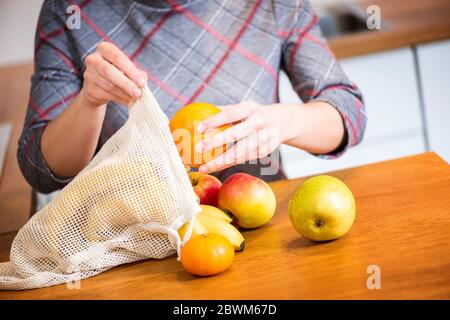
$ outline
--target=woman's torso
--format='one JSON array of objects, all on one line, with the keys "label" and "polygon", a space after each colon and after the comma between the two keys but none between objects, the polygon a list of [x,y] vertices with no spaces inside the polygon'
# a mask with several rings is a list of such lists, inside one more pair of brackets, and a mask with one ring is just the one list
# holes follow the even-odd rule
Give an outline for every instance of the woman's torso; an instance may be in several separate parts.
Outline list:
[{"label": "woman's torso", "polygon": [[[238,1],[234,0],[214,1],[195,0],[174,2],[175,10],[164,1],[111,1],[99,10],[98,6],[87,5],[82,9],[84,22],[80,30],[71,30],[81,61],[94,50],[100,38],[114,43],[122,50],[142,69],[148,72],[149,86],[165,113],[169,118],[182,106],[195,101],[203,101],[218,105],[234,104],[244,100],[253,100],[264,105],[277,102],[277,83],[282,51],[282,42],[277,34],[277,27],[271,1]],[[102,129],[99,146],[103,145],[109,137],[123,125],[128,116],[128,108],[110,101],[107,107],[107,111]],[[222,172],[221,179],[236,171],[245,171],[255,175],[262,176],[258,165],[245,164]],[[267,180],[274,180],[284,176],[280,170],[277,174],[261,177]],[[83,30],[87,24],[90,30]]]}]

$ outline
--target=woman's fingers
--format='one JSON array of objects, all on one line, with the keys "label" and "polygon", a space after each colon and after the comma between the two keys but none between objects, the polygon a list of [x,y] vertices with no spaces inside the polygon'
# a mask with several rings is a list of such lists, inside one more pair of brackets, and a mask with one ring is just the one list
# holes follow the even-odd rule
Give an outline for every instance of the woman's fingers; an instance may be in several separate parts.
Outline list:
[{"label": "woman's fingers", "polygon": [[115,96],[121,99],[121,101],[127,101],[129,102],[135,99],[133,97],[111,82],[105,78],[103,77],[94,70],[94,71],[85,73],[85,79],[95,86],[97,86],[101,88],[105,91],[111,93],[111,95]]},{"label": "woman's fingers", "polygon": [[132,81],[121,71],[116,67],[107,61],[101,58],[102,57],[97,57],[95,63],[95,69],[100,75],[108,80],[126,92],[130,95],[136,98],[140,97],[141,93],[141,89]]},{"label": "woman's fingers", "polygon": [[219,171],[235,165],[262,158],[274,151],[279,144],[279,142],[276,130],[264,129],[260,129],[250,134],[237,142],[234,146],[230,148],[224,153],[199,168],[199,171],[206,173]]},{"label": "woman's fingers", "polygon": [[98,47],[95,53],[88,55],[85,60],[86,70],[84,73],[84,80],[83,91],[88,100],[95,103],[98,106],[105,104],[110,100],[118,102],[122,104],[130,105],[133,101],[141,96],[141,88],[145,86],[148,78],[146,72],[137,68],[131,60],[117,47],[113,43],[102,42]]},{"label": "woman's fingers", "polygon": [[90,100],[98,105],[102,105],[108,101],[113,101],[126,105],[130,104],[130,100],[126,100],[121,97],[117,96],[110,92],[95,84],[93,84],[84,88],[83,88],[86,92],[86,93]]},{"label": "woman's fingers", "polygon": [[145,79],[139,69],[135,65],[127,56],[126,54],[122,52],[119,48],[112,43],[106,42],[102,42],[98,47],[98,51],[104,59],[113,65],[122,72],[132,81],[138,86],[142,88],[146,83]]},{"label": "woman's fingers", "polygon": [[195,151],[199,153],[206,152],[220,146],[232,143],[241,139],[249,135],[258,129],[254,126],[255,123],[252,118],[248,118],[248,119],[225,130],[226,131],[216,133],[210,137],[208,137],[198,143],[195,148]]},{"label": "woman's fingers", "polygon": [[[218,156],[199,168],[200,172],[215,172],[247,161],[259,159],[271,153],[283,141],[280,136],[281,127],[280,120],[280,111],[273,109],[263,110],[271,107],[260,108],[260,105],[250,102],[244,102],[240,104],[228,107],[225,107],[223,111],[212,117],[205,120],[210,126],[203,141],[196,145],[196,151],[200,153],[209,151],[225,144],[236,143],[224,153]],[[220,126],[240,118],[245,120],[223,131],[213,135],[212,126]]]},{"label": "woman's fingers", "polygon": [[263,147],[264,141],[259,141],[258,132],[254,132],[243,139],[239,141],[232,147],[214,159],[199,168],[199,171],[206,173],[219,171],[229,167],[235,165],[259,158],[259,151],[258,153],[259,146]]},{"label": "woman's fingers", "polygon": [[246,118],[259,106],[257,103],[250,101],[246,101],[235,105],[231,105],[223,107],[222,111],[208,118],[198,125],[197,131],[201,133],[213,129],[218,128],[224,125],[239,121]]}]

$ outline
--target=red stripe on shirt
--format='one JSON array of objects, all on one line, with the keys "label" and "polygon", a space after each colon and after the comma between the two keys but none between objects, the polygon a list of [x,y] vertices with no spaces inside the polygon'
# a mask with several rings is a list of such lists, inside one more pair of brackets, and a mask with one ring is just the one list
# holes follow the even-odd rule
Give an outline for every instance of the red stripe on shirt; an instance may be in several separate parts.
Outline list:
[{"label": "red stripe on shirt", "polygon": [[306,39],[318,45],[325,50],[328,54],[334,58],[334,54],[327,44],[323,42],[319,39],[308,33],[304,35],[304,39]]},{"label": "red stripe on shirt", "polygon": [[[304,39],[306,39],[318,45],[322,48],[329,54],[334,58],[334,54],[329,47],[326,42],[322,41],[318,38],[308,33],[304,33]],[[301,28],[297,30],[278,30],[278,35],[283,38],[285,38],[285,39],[289,37],[293,34],[301,33],[304,32],[305,28]]]},{"label": "red stripe on shirt", "polygon": [[36,55],[44,43],[44,40],[47,41],[52,38],[57,36],[57,35],[61,34],[67,30],[65,26],[64,28],[59,29],[52,32],[48,34],[42,33],[44,32],[39,32],[38,36],[40,40],[35,49],[35,55]]},{"label": "red stripe on shirt", "polygon": [[38,104],[34,102],[31,96],[30,95],[29,103],[32,108],[37,112],[40,118],[45,118],[46,116],[45,112],[43,110]]},{"label": "red stripe on shirt", "polygon": [[45,112],[46,116],[48,114],[56,108],[60,106],[62,104],[74,98],[80,91],[81,90],[77,90],[72,93],[68,95],[62,99],[52,105],[46,109],[45,108]]},{"label": "red stripe on shirt", "polygon": [[67,56],[63,51],[47,40],[48,39],[43,38],[43,43],[45,44],[55,52],[63,61],[68,67],[74,70],[75,74],[79,75],[80,71],[76,65],[73,62],[70,57]]},{"label": "red stripe on shirt", "polygon": [[[233,39],[229,39],[224,36],[198,17],[193,14],[185,8],[176,3],[172,0],[168,1],[173,4],[175,8],[192,21],[204,29],[221,42],[229,46],[233,43]],[[277,73],[273,66],[268,63],[263,59],[255,55],[246,49],[236,45],[235,50],[243,56],[249,60],[263,67],[272,77],[275,81],[277,78]]]},{"label": "red stripe on shirt", "polygon": [[243,26],[241,28],[227,49],[225,53],[207,77],[200,86],[194,93],[191,97],[188,102],[189,103],[195,100],[202,92],[206,86],[214,77],[228,58],[231,53],[235,48],[238,42],[241,38],[245,32],[250,23],[254,17],[262,1],[258,0],[253,7],[251,12],[244,22]]},{"label": "red stripe on shirt", "polygon": [[148,79],[155,83],[158,86],[172,96],[184,104],[188,104],[188,99],[180,94],[179,92],[172,88],[166,83],[160,80],[152,74],[147,70],[143,70],[147,73]]},{"label": "red stripe on shirt", "polygon": [[86,23],[88,25],[104,40],[109,41],[111,42],[110,38],[90,19],[88,15],[83,12],[81,12],[81,16]]},{"label": "red stripe on shirt", "polygon": [[169,17],[173,15],[173,11],[170,11],[163,16],[161,18],[150,31],[144,38],[138,48],[131,54],[130,59],[133,60],[138,56],[145,47],[145,46],[154,35],[162,26],[169,18]]},{"label": "red stripe on shirt", "polygon": [[357,127],[356,130],[359,131],[361,124],[362,117],[361,104],[362,104],[360,99],[356,98],[356,106],[358,113],[357,123]]},{"label": "red stripe on shirt", "polygon": [[53,104],[46,109],[45,110],[32,100],[30,98],[30,104],[36,111],[35,107],[36,108],[40,110],[39,114],[39,118],[36,118],[31,121],[28,127],[30,127],[35,124],[38,120],[46,120],[49,113],[64,103],[72,99],[78,94],[80,90],[76,90],[76,91],[64,97]]},{"label": "red stripe on shirt", "polygon": [[134,60],[141,52],[145,47],[145,46],[156,33],[156,32],[160,30],[164,23],[173,15],[173,11],[170,11],[160,18],[160,19],[150,31],[144,38],[139,46],[129,57],[138,67],[146,72],[148,79],[155,83],[156,85],[160,87],[169,94],[184,104],[187,102],[187,99],[174,89],[164,82],[160,80],[148,70],[142,66],[141,66]]},{"label": "red stripe on shirt", "polygon": [[292,49],[289,61],[290,70],[295,70],[294,65],[297,52],[302,42],[304,37],[310,30],[318,21],[318,18],[315,14],[313,18],[311,21],[300,33],[297,40]]},{"label": "red stripe on shirt", "polygon": [[136,62],[135,61],[136,66],[147,74],[147,78],[151,81],[153,82],[171,96],[173,97],[185,105],[187,102],[189,100],[176,90],[168,85],[168,84],[160,80],[155,76],[148,70],[143,66],[142,66]]},{"label": "red stripe on shirt", "polygon": [[277,34],[281,37],[285,39],[286,39],[292,36],[293,35],[299,34],[305,31],[308,27],[307,25],[307,27],[297,28],[299,29],[283,30],[281,29],[277,30]]},{"label": "red stripe on shirt", "polygon": [[349,145],[355,145],[358,140],[357,130],[355,128],[353,124],[349,118],[342,112],[338,110],[341,115],[345,121],[349,124],[351,131],[352,131],[353,143]]},{"label": "red stripe on shirt", "polygon": [[153,82],[167,93],[176,99],[184,104],[186,104],[187,100],[187,98],[182,95],[178,91],[171,87],[166,83],[160,80],[148,70],[143,66],[136,62],[134,62],[138,68],[146,72],[147,76],[148,79]]},{"label": "red stripe on shirt", "polygon": [[[108,36],[104,33],[102,29],[98,27],[88,15],[82,11],[80,11],[81,17],[86,23],[88,25],[104,40],[109,41],[111,41]],[[76,5],[73,0],[69,0],[72,5]]]}]

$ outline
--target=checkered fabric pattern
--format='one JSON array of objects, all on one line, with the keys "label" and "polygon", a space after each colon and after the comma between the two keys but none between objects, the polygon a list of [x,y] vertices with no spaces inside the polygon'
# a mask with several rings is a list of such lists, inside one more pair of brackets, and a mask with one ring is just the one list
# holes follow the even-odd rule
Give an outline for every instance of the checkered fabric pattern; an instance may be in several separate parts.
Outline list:
[{"label": "checkered fabric pattern", "polygon": [[[333,158],[361,140],[365,129],[366,119],[361,93],[343,72],[321,33],[317,18],[307,0],[143,0],[139,1],[125,0],[117,1],[95,0],[73,1],[49,0],[44,2],[37,27],[35,43],[35,69],[24,128],[19,142],[18,161],[25,177],[36,190],[46,193],[62,188],[72,179],[56,177],[47,166],[40,150],[40,140],[47,123],[59,115],[76,97],[83,85],[84,60],[103,40],[112,42],[124,51],[137,65],[148,73],[149,85],[169,119],[181,106],[194,101],[204,101],[219,105],[233,104],[245,100],[253,100],[264,105],[276,103],[278,99],[278,74],[281,69],[286,71],[296,91],[304,102],[317,100],[328,102],[339,111],[345,124],[347,134],[346,145],[333,154],[321,156]],[[99,141],[99,147],[124,124],[128,116],[127,107],[111,102],[108,106]],[[76,4],[81,10],[81,28],[70,30],[66,26],[68,6]],[[241,164],[218,174],[222,179],[239,170],[259,176],[259,164]],[[261,177],[267,181],[284,177],[281,169],[277,175]]]}]

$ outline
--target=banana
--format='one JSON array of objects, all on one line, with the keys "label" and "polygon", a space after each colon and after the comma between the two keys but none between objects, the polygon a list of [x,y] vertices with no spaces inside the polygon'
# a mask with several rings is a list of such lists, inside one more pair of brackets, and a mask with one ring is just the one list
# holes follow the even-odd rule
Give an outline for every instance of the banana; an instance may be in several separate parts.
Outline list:
[{"label": "banana", "polygon": [[[192,232],[191,237],[198,235],[203,234],[208,232],[206,228],[203,224],[198,218],[194,218],[193,222],[194,224]],[[182,240],[184,239],[185,235],[190,224],[190,222],[183,224],[178,230],[179,235]]]},{"label": "banana", "polygon": [[230,223],[234,220],[229,215],[220,209],[217,208],[213,206],[207,205],[200,205],[200,206],[202,210],[199,214],[199,215],[208,216],[225,221],[226,223]]},{"label": "banana", "polygon": [[236,251],[242,251],[245,247],[245,240],[241,233],[232,225],[228,223],[221,219],[217,219],[217,218],[206,215],[198,214],[197,217],[205,227],[208,233],[214,233],[219,234],[227,238],[231,242],[233,246]]}]

